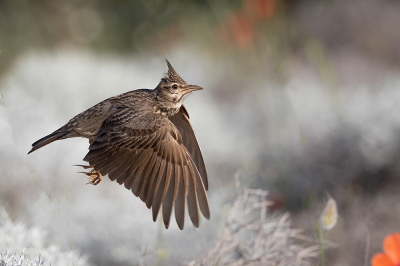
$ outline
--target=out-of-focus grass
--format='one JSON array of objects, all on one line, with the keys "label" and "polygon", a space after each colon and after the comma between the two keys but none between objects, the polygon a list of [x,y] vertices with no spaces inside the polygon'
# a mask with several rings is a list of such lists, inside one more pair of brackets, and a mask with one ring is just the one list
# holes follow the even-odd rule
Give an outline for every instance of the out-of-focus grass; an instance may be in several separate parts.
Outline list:
[{"label": "out-of-focus grass", "polygon": [[[318,248],[325,249],[325,242],[321,239],[320,245],[310,237],[304,236],[300,230],[292,229],[288,213],[280,217],[270,217],[266,210],[270,204],[266,197],[268,193],[262,190],[249,189],[237,187],[239,194],[231,206],[224,226],[215,247],[197,259],[187,264],[191,266],[236,265],[261,265],[282,266],[291,265],[295,266],[312,265],[310,260],[318,255]],[[63,251],[57,246],[53,244],[47,244],[49,240],[46,232],[38,228],[30,228],[21,222],[13,222],[4,209],[0,209],[0,266],[45,266],[56,265],[65,266],[74,265],[79,266],[90,265],[87,260],[89,256],[83,256],[71,245],[71,250]],[[162,246],[162,238],[156,248],[149,251],[145,244],[141,248],[141,253],[137,260],[136,265],[148,265],[146,261],[157,258],[159,265],[164,265],[168,254],[168,249]],[[17,249],[22,249],[22,253],[11,253]],[[36,255],[39,260],[31,260]],[[328,243],[326,247],[332,246]]]},{"label": "out-of-focus grass", "polygon": [[[301,230],[292,229],[288,213],[278,217],[269,217],[267,213],[267,209],[271,204],[267,199],[268,192],[261,190],[242,188],[239,187],[239,194],[233,203],[227,216],[225,225],[222,229],[216,244],[211,250],[201,257],[185,265],[192,266],[235,265],[237,266],[246,265],[252,266],[261,265],[281,266],[292,265],[290,266],[313,265],[311,259],[317,256],[320,246],[309,238],[301,234]],[[321,249],[324,248],[323,242],[321,242]]]},{"label": "out-of-focus grass", "polygon": [[22,222],[13,222],[8,215],[4,208],[0,208],[0,266],[36,266],[43,265],[48,266],[52,265],[69,266],[73,265],[80,266],[87,266],[91,265],[88,261],[88,255],[81,255],[78,250],[64,250],[54,244],[48,244],[47,234],[44,230],[37,227],[32,228],[28,227]]}]

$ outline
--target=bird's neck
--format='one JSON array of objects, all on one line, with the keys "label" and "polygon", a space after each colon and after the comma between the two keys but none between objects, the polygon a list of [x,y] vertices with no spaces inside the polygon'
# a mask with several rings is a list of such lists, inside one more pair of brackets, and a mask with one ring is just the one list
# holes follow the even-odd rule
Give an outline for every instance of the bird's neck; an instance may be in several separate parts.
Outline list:
[{"label": "bird's neck", "polygon": [[181,107],[183,103],[182,102],[172,103],[174,102],[157,101],[157,104],[155,110],[157,112],[159,112],[167,116],[168,117],[172,116],[179,112],[180,108]]},{"label": "bird's neck", "polygon": [[168,117],[172,116],[179,112],[180,109],[186,96],[178,98],[162,92],[158,86],[157,88],[153,90],[153,95],[155,102],[155,112],[159,112]]}]

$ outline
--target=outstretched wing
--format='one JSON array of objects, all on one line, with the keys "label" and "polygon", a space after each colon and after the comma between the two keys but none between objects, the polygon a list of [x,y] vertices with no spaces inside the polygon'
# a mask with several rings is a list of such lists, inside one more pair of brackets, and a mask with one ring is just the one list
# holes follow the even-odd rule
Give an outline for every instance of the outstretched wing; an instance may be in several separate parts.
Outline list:
[{"label": "outstretched wing", "polygon": [[178,113],[168,119],[176,126],[179,131],[182,137],[183,143],[186,148],[189,152],[200,173],[206,190],[208,190],[208,179],[206,170],[202,154],[194,132],[192,127],[189,121],[189,115],[185,107],[182,105]]},{"label": "outstretched wing", "polygon": [[151,208],[152,208],[154,222],[162,205],[163,220],[166,228],[169,226],[173,205],[175,205],[175,215],[179,228],[183,230],[185,212],[186,198],[190,218],[195,226],[199,227],[199,218],[198,205],[205,218],[209,219],[210,213],[206,191],[199,172],[192,158],[183,143],[181,135],[172,122],[160,115],[149,111],[138,112],[130,108],[123,108],[118,110],[105,121],[97,134],[94,142],[90,145],[88,153],[84,159],[86,161],[103,175],[108,175],[111,180],[115,180],[130,190]]}]

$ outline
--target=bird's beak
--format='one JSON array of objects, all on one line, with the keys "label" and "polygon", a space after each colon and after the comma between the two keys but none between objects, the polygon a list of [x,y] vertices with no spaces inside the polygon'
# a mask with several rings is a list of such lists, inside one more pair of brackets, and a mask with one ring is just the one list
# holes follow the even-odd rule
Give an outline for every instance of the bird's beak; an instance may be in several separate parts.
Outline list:
[{"label": "bird's beak", "polygon": [[199,90],[203,90],[203,88],[199,86],[195,85],[188,85],[188,87],[182,90],[182,93],[185,94],[195,91]]}]

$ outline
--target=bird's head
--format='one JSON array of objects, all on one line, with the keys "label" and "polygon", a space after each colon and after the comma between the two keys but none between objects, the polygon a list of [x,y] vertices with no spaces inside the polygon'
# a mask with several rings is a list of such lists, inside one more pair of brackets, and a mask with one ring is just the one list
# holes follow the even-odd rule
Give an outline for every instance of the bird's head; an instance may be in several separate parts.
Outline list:
[{"label": "bird's head", "polygon": [[166,104],[166,109],[178,108],[179,109],[183,102],[186,97],[192,92],[198,90],[202,90],[202,87],[195,85],[188,85],[176,72],[168,60],[166,60],[168,67],[168,72],[165,77],[162,78],[160,82],[155,89],[157,100]]}]

